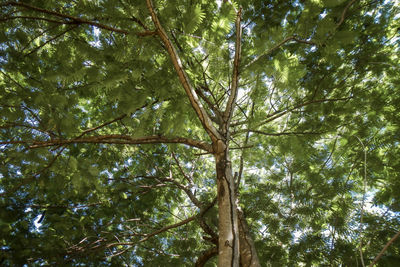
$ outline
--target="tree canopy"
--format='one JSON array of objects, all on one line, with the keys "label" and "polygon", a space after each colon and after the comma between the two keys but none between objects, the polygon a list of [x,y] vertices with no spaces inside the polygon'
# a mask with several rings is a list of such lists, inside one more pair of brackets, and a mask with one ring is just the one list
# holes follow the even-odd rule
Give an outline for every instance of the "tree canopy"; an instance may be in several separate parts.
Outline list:
[{"label": "tree canopy", "polygon": [[398,0],[290,0],[286,1],[124,0],[35,0],[3,1],[0,8],[0,266],[46,266],[58,264],[74,266],[194,266],[355,266],[397,266],[400,261],[400,167],[400,36],[400,5]]}]

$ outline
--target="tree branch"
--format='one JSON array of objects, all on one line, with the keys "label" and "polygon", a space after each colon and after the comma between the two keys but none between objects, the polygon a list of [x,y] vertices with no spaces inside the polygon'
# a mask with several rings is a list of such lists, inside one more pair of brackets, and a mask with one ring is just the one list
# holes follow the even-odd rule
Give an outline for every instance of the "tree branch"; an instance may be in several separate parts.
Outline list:
[{"label": "tree branch", "polygon": [[[258,127],[264,124],[272,121],[276,119],[285,115],[290,112],[305,106],[312,104],[327,102],[344,101],[354,98],[351,95],[350,97],[338,98],[331,98],[314,100],[308,101],[283,110],[279,110],[267,116],[267,119],[257,125],[256,127]],[[237,126],[245,124],[248,121],[241,121],[234,124],[231,125],[233,126]]]},{"label": "tree branch", "polygon": [[386,244],[382,250],[380,252],[374,259],[373,262],[367,267],[373,267],[377,262],[383,255],[384,253],[388,248],[400,235],[400,231],[398,231]]},{"label": "tree branch", "polygon": [[[90,132],[95,131],[106,126],[111,124],[117,121],[119,121],[126,117],[127,115],[128,114],[124,114],[112,120],[102,124],[102,125],[97,126],[92,128],[90,128],[82,132],[77,138],[79,138],[86,134]],[[145,105],[140,108],[147,106]]]},{"label": "tree branch", "polygon": [[[215,119],[221,121],[222,121],[222,117],[219,110],[208,98],[201,90],[200,88],[196,88],[195,90],[199,97],[204,100],[204,101],[212,111],[215,115]],[[214,118],[209,117],[212,119]]]},{"label": "tree branch", "polygon": [[58,34],[48,40],[42,44],[32,49],[31,51],[24,55],[25,56],[27,56],[37,51],[48,44],[49,43],[59,38],[68,32],[78,27],[78,25],[73,25],[75,26],[70,27]]},{"label": "tree branch", "polygon": [[9,144],[19,144],[28,145],[29,149],[44,147],[64,145],[70,144],[85,143],[110,144],[159,144],[176,143],[183,144],[201,149],[211,153],[212,149],[211,145],[205,142],[182,137],[172,137],[172,138],[161,136],[153,136],[139,137],[137,138],[126,135],[121,135],[115,134],[113,135],[106,135],[92,136],[83,138],[65,139],[55,139],[44,141],[0,141],[0,145]]},{"label": "tree branch", "polygon": [[143,242],[149,239],[149,238],[154,236],[171,229],[181,226],[190,222],[196,219],[197,215],[194,215],[180,222],[164,227],[158,230],[146,235],[147,236],[143,238],[138,242]]},{"label": "tree branch", "polygon": [[174,224],[167,226],[148,234],[144,234],[145,237],[141,239],[137,242],[132,241],[128,242],[120,242],[120,241],[107,244],[103,244],[108,241],[101,237],[95,241],[90,243],[86,245],[80,245],[88,239],[87,237],[83,239],[77,244],[70,246],[67,250],[67,254],[72,254],[77,252],[80,253],[89,253],[90,251],[97,250],[101,248],[109,248],[117,246],[131,246],[137,243],[145,242],[150,238],[168,230],[184,225],[194,220],[195,220],[197,214],[186,219]]},{"label": "tree branch", "polygon": [[46,166],[36,173],[28,177],[23,179],[20,183],[15,186],[10,190],[0,193],[0,196],[6,195],[5,196],[12,194],[18,190],[20,188],[26,184],[27,184],[36,178],[42,173],[46,171],[48,169],[54,164],[57,159],[61,154],[65,148],[64,146],[60,151],[57,152],[57,153]]},{"label": "tree branch", "polygon": [[[166,226],[160,229],[145,235],[146,236],[138,241],[139,242],[144,242],[148,240],[150,238],[168,230],[184,225],[194,220],[199,216],[203,214],[209,210],[214,204],[215,204],[216,200],[215,198],[214,201],[210,203],[200,211],[200,213],[196,215],[190,217],[177,223]],[[114,243],[110,243],[104,247],[108,248],[120,245],[126,245],[131,246],[129,245],[133,245],[137,242],[116,242]]]},{"label": "tree branch", "polygon": [[324,134],[321,132],[287,132],[273,133],[269,133],[257,130],[248,129],[247,132],[251,132],[253,133],[260,134],[268,136],[276,136],[293,135],[302,135],[313,134],[315,135],[320,134]]},{"label": "tree branch", "polygon": [[[198,200],[193,192],[187,187],[180,183],[174,179],[170,178],[156,178],[157,181],[171,182],[176,186],[185,192],[194,205],[200,209],[200,213],[198,215],[198,219],[200,227],[204,230],[204,232],[208,234],[212,238],[207,238],[206,240],[210,241],[215,244],[218,245],[218,236],[205,221],[203,217],[206,212],[216,204],[217,198],[213,198],[215,199],[210,203],[206,205],[206,206]],[[190,183],[192,183],[191,179],[183,170],[178,160],[174,154],[172,154],[175,161],[176,162],[181,173],[189,182]]]},{"label": "tree branch", "polygon": [[346,6],[342,13],[340,20],[337,24],[336,27],[337,28],[344,22],[346,14],[348,10],[357,0],[353,0],[349,2]]},{"label": "tree branch", "polygon": [[199,224],[200,226],[211,238],[209,239],[208,240],[218,246],[218,234],[216,234],[213,230],[205,221],[203,217],[207,211],[211,209],[216,203],[217,201],[217,197],[215,197],[212,202],[205,206],[203,205],[198,208],[200,208],[200,212],[198,215]]},{"label": "tree branch", "polygon": [[0,19],[0,21],[4,21],[18,19],[24,19],[37,20],[41,20],[52,23],[61,24],[72,24],[72,22],[68,23],[68,22],[51,19],[41,17],[27,16],[12,16],[8,17],[5,17]]},{"label": "tree branch", "polygon": [[239,76],[239,68],[241,56],[241,43],[242,33],[241,22],[242,8],[239,8],[237,14],[235,23],[236,29],[235,54],[233,66],[232,81],[230,91],[230,95],[224,113],[224,119],[226,124],[225,134],[227,133],[232,115],[233,114],[234,104],[236,100],[237,96]]},{"label": "tree branch", "polygon": [[148,9],[151,15],[152,20],[157,30],[157,33],[160,37],[165,46],[167,51],[169,54],[172,61],[174,67],[178,75],[179,80],[183,87],[188,97],[191,104],[202,124],[205,130],[206,130],[213,142],[219,139],[222,139],[219,133],[213,125],[211,120],[206,112],[203,107],[194,89],[188,76],[183,67],[181,60],[175,48],[162,26],[154,10],[153,5],[151,0],[146,0]]},{"label": "tree branch", "polygon": [[247,68],[263,57],[266,56],[286,43],[290,41],[295,41],[295,42],[307,44],[311,45],[315,45],[317,44],[311,41],[299,39],[296,35],[293,35],[286,38],[274,46],[264,53],[263,53],[255,58],[246,65],[243,69],[245,69]]},{"label": "tree branch", "polygon": [[217,247],[213,247],[209,249],[203,252],[203,253],[197,260],[195,264],[195,267],[204,267],[207,262],[207,261],[213,257],[218,255],[218,249]]},{"label": "tree branch", "polygon": [[[67,14],[63,14],[59,12],[45,9],[34,6],[28,4],[12,1],[10,1],[0,5],[1,6],[16,6],[21,7],[38,12],[46,14],[55,16],[61,18],[71,20],[69,21],[65,21],[60,23],[67,24],[85,24],[97,27],[98,28],[106,30],[120,33],[125,34],[131,34],[128,30],[117,28],[96,22],[85,19],[78,17],[72,16]],[[145,31],[143,32],[133,33],[139,36],[147,36],[156,35],[156,32],[152,31]],[[33,19],[36,17],[30,17]],[[24,18],[29,18],[28,16]]]},{"label": "tree branch", "polygon": [[[237,176],[236,187],[236,194],[238,194],[242,175],[243,174],[244,166],[244,155],[245,151],[243,149],[240,156],[239,165],[239,171]],[[249,130],[246,134],[245,140],[243,146],[246,147],[248,143],[250,135],[250,131]],[[253,117],[254,111],[254,101],[251,106],[250,116]]]}]

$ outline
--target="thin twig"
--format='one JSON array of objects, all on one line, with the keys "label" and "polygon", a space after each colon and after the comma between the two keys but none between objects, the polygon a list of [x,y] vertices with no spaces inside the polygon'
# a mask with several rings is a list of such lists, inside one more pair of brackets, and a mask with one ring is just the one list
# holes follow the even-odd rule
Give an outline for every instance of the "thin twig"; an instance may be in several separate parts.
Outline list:
[{"label": "thin twig", "polygon": [[70,27],[58,34],[48,40],[42,44],[36,47],[26,54],[23,56],[27,56],[30,55],[35,52],[39,50],[51,42],[59,38],[68,32],[78,27],[78,25],[73,25],[75,26]]},{"label": "thin twig", "polygon": [[353,4],[358,0],[353,0],[349,2],[346,6],[342,13],[340,20],[337,24],[336,27],[337,28],[344,22],[345,18],[345,16],[348,10],[351,6]]},{"label": "thin twig", "polygon": [[279,48],[286,43],[290,41],[294,41],[299,43],[310,44],[308,45],[313,45],[317,44],[311,41],[299,39],[295,34],[284,39],[280,42],[265,52],[261,54],[248,63],[247,65],[242,68],[245,69],[247,68],[262,58],[268,55],[274,51]]},{"label": "thin twig", "polygon": [[[19,184],[15,186],[10,190],[0,193],[0,196],[6,195],[5,196],[12,194],[17,191],[17,190],[23,186],[36,178],[42,173],[44,172],[51,167],[64,150],[67,147],[62,147],[62,148],[53,158],[46,166],[36,173],[31,176],[27,178],[23,179],[23,181],[19,183]],[[58,146],[59,149],[62,146]]]},{"label": "thin twig", "polygon": [[[338,98],[332,98],[313,100],[309,101],[296,105],[295,105],[290,108],[279,110],[271,114],[269,114],[265,120],[257,125],[255,127],[259,127],[266,123],[270,122],[285,115],[286,114],[295,110],[306,106],[312,104],[328,102],[343,101],[345,101],[353,98],[351,95],[350,97]],[[246,124],[246,121],[241,121],[237,122],[231,126],[236,126]]]},{"label": "thin twig", "polygon": [[[230,124],[230,122],[233,112],[235,106],[234,104],[236,101],[238,89],[239,77],[239,71],[241,55],[241,47],[242,31],[241,24],[242,8],[240,7],[237,13],[235,25],[236,25],[236,31],[235,52],[234,61],[233,63],[232,82],[230,89],[230,93],[224,114],[225,127],[228,128]],[[229,129],[224,129],[226,135]]]}]

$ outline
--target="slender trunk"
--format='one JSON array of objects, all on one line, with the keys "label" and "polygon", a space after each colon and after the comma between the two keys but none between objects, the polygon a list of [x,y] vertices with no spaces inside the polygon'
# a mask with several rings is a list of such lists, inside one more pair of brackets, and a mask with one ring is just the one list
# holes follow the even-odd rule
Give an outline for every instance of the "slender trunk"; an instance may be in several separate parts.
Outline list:
[{"label": "slender trunk", "polygon": [[239,233],[237,209],[235,190],[235,183],[229,158],[227,146],[220,140],[218,140],[217,149],[215,154],[216,160],[217,181],[218,203],[219,225],[218,224],[219,232],[219,240],[218,267],[239,267]]}]

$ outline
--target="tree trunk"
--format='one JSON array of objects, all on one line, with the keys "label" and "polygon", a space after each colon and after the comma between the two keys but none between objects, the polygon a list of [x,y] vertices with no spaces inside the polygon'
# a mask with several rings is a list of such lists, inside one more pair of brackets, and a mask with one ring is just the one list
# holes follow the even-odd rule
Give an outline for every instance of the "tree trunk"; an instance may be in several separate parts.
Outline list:
[{"label": "tree trunk", "polygon": [[218,206],[219,222],[218,226],[219,230],[219,238],[218,242],[219,246],[218,259],[218,267],[239,267],[239,234],[238,219],[236,198],[235,191],[235,183],[232,171],[231,163],[229,159],[228,150],[226,145],[222,140],[218,140],[215,151],[217,178]]}]

